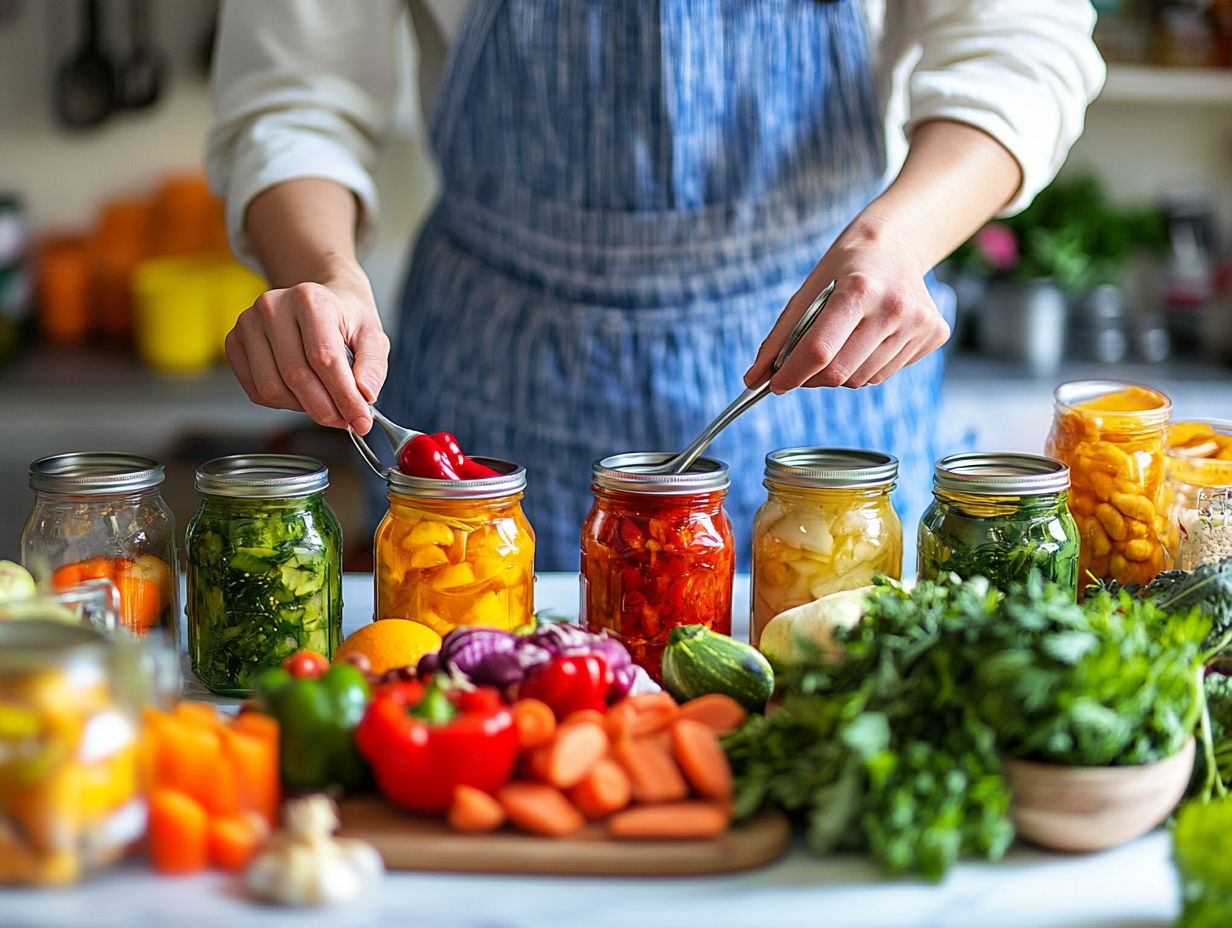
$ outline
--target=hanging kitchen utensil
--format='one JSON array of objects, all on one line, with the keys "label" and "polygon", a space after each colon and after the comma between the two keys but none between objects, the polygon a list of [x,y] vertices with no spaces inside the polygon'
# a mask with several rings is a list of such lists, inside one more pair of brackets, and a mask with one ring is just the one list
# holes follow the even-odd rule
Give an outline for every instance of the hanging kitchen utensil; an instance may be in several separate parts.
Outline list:
[{"label": "hanging kitchen utensil", "polygon": [[150,107],[160,99],[166,82],[167,64],[165,56],[153,44],[151,37],[149,0],[129,0],[129,25],[131,44],[127,57],[120,65],[118,81],[118,102],[121,107],[132,110]]},{"label": "hanging kitchen utensil", "polygon": [[103,51],[100,38],[101,20],[101,0],[81,0],[80,11],[82,33],[81,44],[57,70],[54,88],[54,105],[56,116],[65,127],[76,129],[91,128],[102,124],[113,112],[116,106],[116,72],[112,62]]}]

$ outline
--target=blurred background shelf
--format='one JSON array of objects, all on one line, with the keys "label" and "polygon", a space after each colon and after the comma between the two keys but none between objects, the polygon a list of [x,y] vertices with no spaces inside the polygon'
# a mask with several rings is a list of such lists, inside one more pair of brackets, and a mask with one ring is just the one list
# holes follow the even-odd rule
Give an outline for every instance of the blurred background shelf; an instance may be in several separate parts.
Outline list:
[{"label": "blurred background shelf", "polygon": [[1166,67],[1120,64],[1111,64],[1108,69],[1107,81],[1100,97],[1100,102],[1129,104],[1142,103],[1213,105],[1232,105],[1232,69]]}]

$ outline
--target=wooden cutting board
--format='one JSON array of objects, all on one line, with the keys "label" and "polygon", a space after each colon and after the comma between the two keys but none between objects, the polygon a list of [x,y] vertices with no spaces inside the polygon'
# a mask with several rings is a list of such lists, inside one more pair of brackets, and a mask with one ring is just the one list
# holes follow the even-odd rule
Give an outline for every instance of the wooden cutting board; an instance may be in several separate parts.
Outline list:
[{"label": "wooden cutting board", "polygon": [[781,857],[788,845],[791,833],[786,819],[777,812],[767,812],[750,823],[710,840],[656,841],[620,841],[608,838],[600,825],[589,825],[577,834],[558,839],[537,837],[507,830],[479,835],[454,832],[442,820],[410,816],[376,796],[360,796],[340,802],[341,836],[366,840],[380,852],[388,869],[527,874],[626,876],[679,876],[729,873],[761,867]]}]

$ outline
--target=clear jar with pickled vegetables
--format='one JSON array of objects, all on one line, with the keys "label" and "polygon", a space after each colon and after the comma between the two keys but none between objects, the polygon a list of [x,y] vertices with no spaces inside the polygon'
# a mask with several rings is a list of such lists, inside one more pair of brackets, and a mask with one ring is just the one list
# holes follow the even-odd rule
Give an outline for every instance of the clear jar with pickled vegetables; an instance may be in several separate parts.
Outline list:
[{"label": "clear jar with pickled vegetables", "polygon": [[86,626],[48,620],[0,621],[0,883],[11,885],[57,885],[75,882],[117,860],[143,833],[147,814],[139,786],[139,751],[136,707],[125,700],[113,649],[119,645]]},{"label": "clear jar with pickled vegetables", "polygon": [[461,480],[450,480],[409,476],[395,469],[388,473],[389,509],[377,530],[375,540],[376,619],[400,618],[419,622],[443,636],[457,626],[481,626],[513,630],[531,621],[533,615],[534,535],[521,504],[526,484],[526,469],[509,462],[476,456],[477,461],[495,470],[499,476]]},{"label": "clear jar with pickled vegetables", "polygon": [[1069,466],[1071,487],[1069,503],[1081,536],[1080,575],[1084,579],[1125,583],[1148,583],[1167,563],[1163,537],[1167,527],[1163,507],[1166,432],[1171,410],[1170,399],[1160,392],[1147,387],[1115,381],[1095,380],[1064,383],[1056,389],[1053,426],[1044,453]]},{"label": "clear jar with pickled vegetables", "polygon": [[999,589],[1027,579],[1034,572],[1077,597],[1080,541],[1077,526],[1068,509],[1070,469],[1058,461],[1034,455],[1003,453],[963,453],[940,459],[934,467],[934,500],[923,516],[918,530],[918,570],[920,578],[933,580],[952,572],[964,578],[983,576]]},{"label": "clear jar with pickled vegetables", "polygon": [[1173,422],[1168,430],[1165,493],[1167,520],[1165,544],[1169,558],[1167,566],[1187,570],[1232,556],[1232,422],[1220,420]]},{"label": "clear jar with pickled vegetables", "polygon": [[323,495],[329,483],[328,468],[317,459],[299,455],[258,454],[221,457],[202,464],[196,471],[196,486],[203,499],[189,526],[186,537],[188,646],[193,672],[214,693],[231,696],[250,696],[257,677],[299,650],[310,650],[331,657],[340,643],[342,622],[341,527]]},{"label": "clear jar with pickled vegetables", "polygon": [[164,466],[154,458],[120,453],[75,453],[44,457],[30,466],[30,486],[35,494],[34,505],[21,537],[21,560],[35,575],[49,575],[56,591],[68,591],[88,580],[111,580],[119,590],[120,624],[139,635],[158,628],[175,640],[178,628],[177,539],[173,515],[159,491],[164,479]]},{"label": "clear jar with pickled vegetables", "polygon": [[659,453],[626,453],[602,459],[594,464],[592,478],[594,503],[581,532],[581,621],[593,632],[607,631],[622,641],[633,659],[658,681],[662,654],[672,627],[699,623],[730,636],[735,550],[732,526],[723,505],[730,479],[727,464],[702,457],[684,474],[650,474],[644,469],[665,462],[672,455]]},{"label": "clear jar with pickled vegetables", "polygon": [[757,513],[753,524],[751,642],[757,646],[763,627],[779,613],[832,593],[866,586],[878,574],[900,579],[902,567],[902,524],[890,501],[898,470],[898,460],[889,454],[849,449],[795,448],[776,451],[766,456],[765,481],[768,497]]}]

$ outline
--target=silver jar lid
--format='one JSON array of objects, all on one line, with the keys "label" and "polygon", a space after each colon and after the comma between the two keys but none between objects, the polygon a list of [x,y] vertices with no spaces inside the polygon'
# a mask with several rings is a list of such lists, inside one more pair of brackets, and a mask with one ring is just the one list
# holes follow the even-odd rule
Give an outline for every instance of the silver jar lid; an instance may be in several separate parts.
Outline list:
[{"label": "silver jar lid", "polygon": [[1021,453],[990,453],[976,452],[951,455],[937,461],[934,468],[934,486],[939,489],[982,496],[1032,496],[1053,495],[1068,491],[1070,484],[1070,472],[1068,466],[1051,458]]},{"label": "silver jar lid", "polygon": [[674,457],[672,452],[637,452],[612,455],[593,463],[592,476],[595,485],[606,490],[644,494],[674,495],[725,490],[731,484],[728,465],[716,459],[705,457],[698,458],[686,473],[677,474],[645,473],[646,469],[662,464]]},{"label": "silver jar lid", "polygon": [[765,478],[777,484],[810,489],[854,489],[892,486],[897,478],[899,463],[895,456],[884,453],[857,449],[801,447],[777,450],[765,456]]},{"label": "silver jar lid", "polygon": [[408,475],[395,468],[388,472],[388,485],[393,492],[399,495],[428,499],[460,500],[465,499],[497,499],[514,495],[525,490],[527,480],[525,467],[512,462],[481,456],[471,456],[472,460],[485,465],[496,471],[498,476],[457,480],[421,477]]},{"label": "silver jar lid", "polygon": [[250,499],[285,499],[307,497],[323,491],[329,486],[328,468],[320,460],[307,456],[279,454],[252,454],[219,457],[201,464],[196,471],[195,485],[199,492],[215,496]]},{"label": "silver jar lid", "polygon": [[112,452],[85,452],[54,455],[41,458],[31,463],[29,471],[29,485],[34,491],[71,495],[104,495],[140,491],[160,485],[164,479],[164,468],[162,463],[153,458],[140,455]]}]

